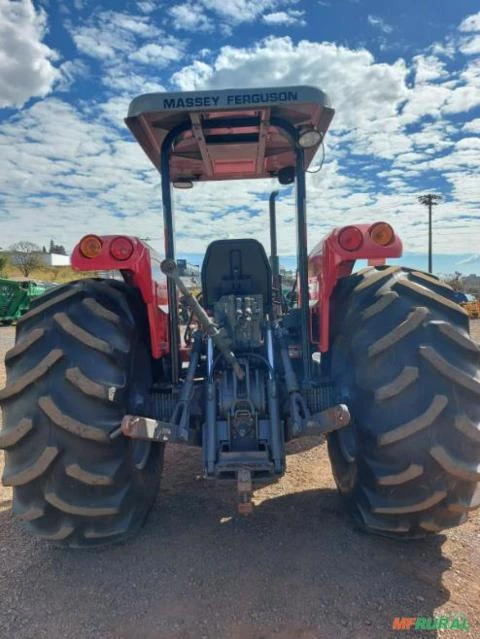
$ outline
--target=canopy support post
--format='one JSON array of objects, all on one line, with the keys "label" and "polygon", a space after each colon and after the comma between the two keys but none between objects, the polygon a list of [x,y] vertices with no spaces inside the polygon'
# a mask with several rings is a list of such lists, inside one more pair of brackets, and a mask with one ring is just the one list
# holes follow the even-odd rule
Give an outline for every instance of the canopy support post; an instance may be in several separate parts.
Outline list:
[{"label": "canopy support post", "polygon": [[[161,149],[161,181],[163,212],[165,257],[175,261],[175,232],[173,214],[172,191],[170,176],[170,156],[171,148],[179,134],[191,129],[190,122],[185,122],[173,128],[164,139]],[[174,281],[168,278],[167,283],[168,313],[168,327],[169,347],[171,362],[171,381],[173,385],[178,384],[180,371],[180,336],[176,286]]]}]

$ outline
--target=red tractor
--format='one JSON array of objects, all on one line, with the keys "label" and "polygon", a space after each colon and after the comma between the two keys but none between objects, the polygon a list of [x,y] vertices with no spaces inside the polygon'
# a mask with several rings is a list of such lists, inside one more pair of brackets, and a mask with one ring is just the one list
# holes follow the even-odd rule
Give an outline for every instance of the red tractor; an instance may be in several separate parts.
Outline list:
[{"label": "red tractor", "polygon": [[[385,265],[386,259],[401,256],[402,243],[389,224],[382,222],[337,227],[308,253],[305,174],[335,114],[326,95],[316,88],[299,87],[143,95],[132,101],[126,123],[161,175],[166,257],[162,258],[137,237],[87,235],[75,247],[71,261],[76,270],[120,271],[123,281],[92,278],[57,287],[36,300],[18,324],[15,346],[6,355],[7,385],[1,393],[4,421],[0,444],[7,452],[3,482],[14,488],[13,511],[35,535],[70,546],[85,546],[120,540],[138,531],[157,496],[166,441],[202,447],[205,477],[237,480],[240,513],[251,511],[250,496],[254,482],[273,480],[285,472],[285,441],[308,434],[325,433],[336,483],[356,524],[366,530],[396,537],[418,537],[460,524],[480,502],[480,348],[469,337],[467,313],[455,302],[453,290],[436,278],[413,269]],[[208,245],[201,269],[201,298],[191,295],[176,270],[171,186],[188,187],[199,181],[274,177],[296,188],[297,279],[291,294],[283,295],[276,248],[274,194],[271,198],[271,257],[255,238],[217,240]],[[179,303],[187,304],[192,318],[185,333],[179,322]],[[368,268],[352,272],[358,259],[368,260]]]}]

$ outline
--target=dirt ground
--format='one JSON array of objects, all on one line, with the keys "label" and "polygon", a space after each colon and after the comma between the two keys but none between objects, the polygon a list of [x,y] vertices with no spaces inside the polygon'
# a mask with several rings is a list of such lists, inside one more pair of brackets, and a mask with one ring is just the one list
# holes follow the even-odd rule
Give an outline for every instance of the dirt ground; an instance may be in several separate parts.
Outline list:
[{"label": "dirt ground", "polygon": [[[200,478],[200,452],[170,445],[160,495],[141,536],[129,544],[96,551],[67,551],[30,537],[10,515],[11,489],[0,488],[0,637],[16,639],[80,639],[87,636],[102,639],[313,639],[326,638],[379,639],[409,635],[417,637],[480,637],[480,513],[474,514],[466,525],[425,541],[402,543],[362,534],[353,530],[335,490],[325,447],[314,439],[290,447],[287,475],[279,482],[255,491],[255,514],[240,520],[235,515],[233,486],[217,486]],[[468,618],[470,631],[393,632],[392,621],[395,616],[437,616],[443,614]],[[4,384],[3,354],[13,341],[13,329],[1,328],[0,333],[0,388]],[[480,341],[480,320],[471,323],[476,339]]]}]

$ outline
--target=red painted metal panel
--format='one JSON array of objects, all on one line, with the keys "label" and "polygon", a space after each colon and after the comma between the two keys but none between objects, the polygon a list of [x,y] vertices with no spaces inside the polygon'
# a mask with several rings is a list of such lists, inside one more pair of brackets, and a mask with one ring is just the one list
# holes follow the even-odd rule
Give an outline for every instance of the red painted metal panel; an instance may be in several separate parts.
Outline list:
[{"label": "red painted metal panel", "polygon": [[147,308],[152,355],[156,359],[161,358],[169,352],[168,333],[168,309],[166,279],[160,268],[160,264],[163,258],[142,241],[134,237],[126,238],[133,244],[133,252],[127,260],[118,260],[111,255],[110,248],[112,242],[120,236],[114,235],[110,236],[100,236],[102,243],[102,249],[96,258],[85,258],[80,251],[81,240],[74,248],[71,259],[72,266],[75,270],[84,271],[99,271],[120,270],[130,274],[132,284],[139,289]]},{"label": "red painted metal panel", "polygon": [[[317,344],[320,352],[327,352],[329,348],[330,322],[330,298],[339,279],[351,274],[356,260],[361,259],[366,259],[375,263],[375,265],[384,264],[386,258],[401,257],[403,248],[401,240],[396,235],[391,243],[387,246],[380,246],[372,241],[368,232],[373,224],[356,224],[355,226],[363,233],[364,241],[360,249],[353,251],[343,250],[338,241],[338,237],[344,226],[335,229],[314,247],[309,256],[309,282],[311,325],[311,338],[313,343]],[[315,335],[312,327],[314,314],[318,315],[318,323],[319,329]]]}]

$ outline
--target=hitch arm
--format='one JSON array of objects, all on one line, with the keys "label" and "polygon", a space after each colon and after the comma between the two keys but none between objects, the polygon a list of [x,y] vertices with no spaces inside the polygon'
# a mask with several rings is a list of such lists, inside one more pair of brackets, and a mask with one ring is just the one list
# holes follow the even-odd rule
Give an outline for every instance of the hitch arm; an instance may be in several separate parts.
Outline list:
[{"label": "hitch arm", "polygon": [[310,412],[304,398],[300,392],[300,388],[288,354],[287,346],[285,340],[282,329],[278,328],[276,332],[280,347],[280,353],[284,371],[285,379],[289,400],[290,414],[292,425],[292,433],[294,437],[302,435],[306,424],[310,418]]},{"label": "hitch arm", "polygon": [[349,425],[351,421],[351,416],[346,404],[337,404],[318,413],[313,414],[307,422],[304,434],[307,435],[314,435],[325,434],[345,427]]},{"label": "hitch arm", "polygon": [[177,267],[175,261],[170,259],[164,259],[161,264],[161,269],[164,274],[175,282],[175,284],[184,297],[186,302],[190,307],[195,317],[206,334],[211,337],[213,342],[224,358],[232,367],[238,379],[242,380],[245,374],[240,364],[232,351],[223,333],[215,325],[208,316],[195,297],[190,293],[178,274]]},{"label": "hitch arm", "polygon": [[201,354],[202,342],[202,335],[200,331],[195,331],[193,338],[193,346],[188,371],[177,401],[169,422],[150,418],[125,414],[120,429],[122,434],[130,438],[156,441],[190,443],[190,403],[193,395],[195,374]]}]

